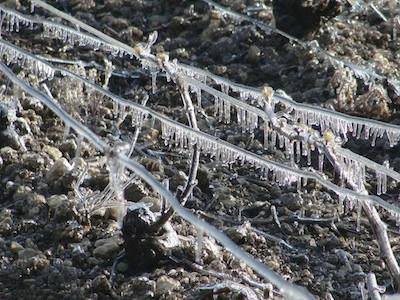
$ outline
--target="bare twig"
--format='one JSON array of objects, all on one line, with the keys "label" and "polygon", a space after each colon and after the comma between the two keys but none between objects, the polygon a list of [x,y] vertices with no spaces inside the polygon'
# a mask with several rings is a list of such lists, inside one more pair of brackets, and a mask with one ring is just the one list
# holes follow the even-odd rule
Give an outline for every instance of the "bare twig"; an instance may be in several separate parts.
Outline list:
[{"label": "bare twig", "polygon": [[367,286],[371,300],[381,300],[381,294],[380,296],[379,288],[377,284],[376,278],[374,273],[369,273],[367,276]]}]

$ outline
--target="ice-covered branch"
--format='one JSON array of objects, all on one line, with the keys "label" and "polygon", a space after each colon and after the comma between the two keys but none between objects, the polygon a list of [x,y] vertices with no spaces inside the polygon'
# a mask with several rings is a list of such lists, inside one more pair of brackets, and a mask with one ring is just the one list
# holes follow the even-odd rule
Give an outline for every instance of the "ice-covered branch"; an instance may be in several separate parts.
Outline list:
[{"label": "ice-covered branch", "polygon": [[[34,24],[41,25],[43,28],[43,34],[48,37],[60,39],[64,42],[72,45],[87,46],[94,49],[100,49],[116,56],[121,56],[125,55],[134,56],[135,54],[132,48],[111,38],[105,40],[84,32],[79,31],[70,27],[50,21],[37,18],[22,14],[13,10],[0,5],[0,16],[6,20],[6,30],[8,31],[19,30],[21,24],[32,29]],[[102,37],[108,37],[101,33]],[[88,26],[89,28],[93,27]]]},{"label": "ice-covered branch", "polygon": [[41,92],[35,89],[20,79],[4,64],[0,62],[0,71],[12,81],[17,86],[21,88],[27,93],[36,98],[49,108],[71,128],[73,128],[76,132],[89,141],[100,151],[108,155],[112,155],[124,166],[132,171],[138,176],[148,183],[152,188],[165,198],[178,214],[184,219],[217,240],[233,254],[255,270],[267,280],[279,288],[287,299],[314,299],[314,297],[302,288],[295,286],[282,278],[239,247],[224,234],[208,223],[200,219],[188,210],[181,206],[179,202],[172,193],[166,189],[142,166],[134,160],[130,159],[122,153],[113,153],[113,149],[103,141],[93,132],[67,114],[62,108]]},{"label": "ice-covered branch", "polygon": [[[239,23],[245,21],[250,23],[263,30],[266,34],[270,34],[272,32],[276,33],[286,38],[290,41],[299,45],[306,50],[313,50],[322,58],[329,62],[333,66],[337,68],[338,66],[342,67],[346,67],[353,71],[354,75],[358,78],[363,80],[367,83],[372,80],[381,80],[385,79],[393,85],[394,90],[396,93],[400,92],[400,87],[397,81],[379,74],[371,67],[360,66],[342,59],[338,58],[320,47],[316,41],[309,42],[305,42],[273,26],[264,23],[258,20],[231,10],[211,0],[202,0],[218,11],[223,15],[229,17],[234,21]],[[375,6],[371,6],[378,14],[379,11]],[[381,18],[384,15],[379,14]]]},{"label": "ice-covered branch", "polygon": [[[289,109],[294,110],[295,118],[303,124],[320,126],[322,132],[327,129],[331,129],[335,135],[340,136],[347,140],[347,133],[351,132],[353,136],[358,138],[362,137],[367,139],[370,138],[373,146],[378,137],[382,138],[385,133],[392,147],[400,141],[400,125],[397,125],[359,117],[347,115],[342,113],[312,105],[303,103],[298,103],[284,93],[276,92],[274,95],[274,102],[282,104]],[[251,103],[256,102],[260,107],[263,103],[261,89],[238,84],[219,76],[213,74],[205,70],[182,64],[178,64],[179,68],[189,76],[203,81],[207,78],[216,84],[221,86],[221,90],[231,91],[239,94],[240,100],[247,101]]]},{"label": "ice-covered branch", "polygon": [[[239,161],[246,162],[260,169],[265,176],[271,175],[279,184],[286,185],[297,182],[299,185],[302,181],[314,180],[326,188],[333,191],[342,199],[346,199],[351,201],[357,198],[366,201],[370,201],[396,214],[400,212],[399,208],[384,201],[380,198],[376,196],[361,196],[354,191],[337,186],[316,172],[304,170],[282,164],[262,157],[203,132],[194,130],[189,127],[179,123],[149,108],[122,98],[116,95],[96,84],[70,71],[57,67],[53,67],[54,72],[58,72],[62,75],[77,79],[88,87],[108,97],[123,107],[130,108],[133,120],[142,120],[144,115],[149,115],[161,123],[163,139],[172,146],[183,148],[189,148],[196,144],[203,153],[208,154],[224,163],[233,163]],[[37,58],[41,63],[51,67],[52,65],[44,61]],[[26,55],[34,56],[24,51]]]},{"label": "ice-covered branch", "polygon": [[[392,146],[398,143],[400,139],[400,126],[372,120],[346,115],[341,113],[307,104],[297,103],[288,96],[275,93],[274,99],[289,108],[294,110],[295,116],[309,125],[316,125],[320,126],[322,131],[328,128],[332,130],[336,135],[341,135],[346,139],[347,132],[353,132],[353,135],[358,137],[363,136],[367,138],[371,138],[373,145],[377,137],[382,137],[386,134],[390,144]],[[206,71],[182,64],[177,65],[190,76],[199,79],[208,78],[221,85],[222,90],[231,88],[234,92],[239,92],[241,99],[255,100],[262,104],[262,97],[259,89],[237,84],[218,76],[212,74]],[[43,5],[47,10],[51,8],[51,12],[76,24],[81,24],[85,30],[100,38],[104,38],[104,43],[109,43],[108,47],[115,47],[121,50],[125,49],[131,55],[138,55],[138,53],[128,46],[114,39],[110,38],[99,31],[81,22],[75,18],[64,13],[50,6],[39,0],[35,0],[36,5]],[[365,68],[352,65],[353,67],[361,72]],[[147,64],[157,68],[151,61],[147,61]],[[377,73],[372,73],[367,76],[373,76]],[[329,59],[335,59],[332,55]],[[142,58],[142,63],[146,63]]]}]

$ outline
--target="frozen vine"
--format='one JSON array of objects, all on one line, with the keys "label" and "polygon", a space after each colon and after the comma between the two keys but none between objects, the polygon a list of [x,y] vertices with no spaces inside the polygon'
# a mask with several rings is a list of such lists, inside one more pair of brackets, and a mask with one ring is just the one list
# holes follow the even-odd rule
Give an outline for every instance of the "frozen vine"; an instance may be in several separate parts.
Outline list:
[{"label": "frozen vine", "polygon": [[[142,119],[144,116],[149,115],[161,123],[162,131],[162,136],[166,143],[173,147],[191,149],[195,144],[204,153],[210,155],[223,163],[229,164],[239,161],[246,162],[260,169],[262,174],[266,177],[269,175],[277,182],[282,185],[289,185],[296,182],[300,186],[303,179],[304,184],[308,180],[313,180],[319,183],[326,188],[333,191],[341,198],[350,201],[354,201],[358,196],[361,200],[370,201],[390,211],[395,214],[400,214],[400,208],[390,204],[375,196],[362,196],[351,190],[340,187],[332,183],[321,175],[313,171],[303,170],[298,168],[285,165],[259,156],[251,152],[214,137],[206,133],[194,130],[189,127],[172,120],[165,116],[148,108],[124,99],[116,95],[96,84],[76,74],[61,68],[53,67],[54,72],[58,72],[62,75],[77,79],[88,87],[108,97],[120,105],[131,109],[132,119],[136,122]],[[51,65],[41,59],[41,64],[46,64],[50,67]],[[284,139],[285,142],[289,148],[289,139]]]},{"label": "frozen vine", "polygon": [[32,96],[39,100],[50,109],[69,126],[95,146],[100,151],[107,154],[115,155],[114,159],[117,159],[120,164],[132,171],[146,182],[163,197],[164,197],[179,215],[184,219],[196,227],[202,230],[218,241],[223,245],[239,259],[244,261],[266,279],[279,288],[286,299],[314,299],[313,296],[303,289],[295,286],[279,276],[239,247],[224,234],[211,225],[195,216],[193,213],[181,206],[179,202],[172,193],[166,189],[142,166],[132,159],[119,152],[115,152],[93,132],[70,116],[57,104],[41,92],[35,89],[20,79],[4,64],[0,62],[0,71],[12,81],[16,85]]},{"label": "frozen vine", "polygon": [[[297,102],[283,92],[277,91],[273,97],[274,102],[283,104],[284,106],[293,111],[296,119],[303,124],[320,126],[322,132],[328,129],[332,130],[336,136],[340,136],[346,140],[348,132],[352,133],[354,137],[360,138],[371,139],[373,147],[377,138],[381,138],[386,135],[389,141],[390,146],[396,145],[400,140],[400,125],[397,125],[383,122],[349,115],[308,104]],[[205,81],[204,77],[217,85],[220,85],[221,90],[230,91],[238,94],[241,101],[252,103],[256,103],[259,107],[263,105],[262,89],[255,88],[235,83],[227,79],[220,77],[209,72],[195,67],[182,64],[177,65],[187,76]]]},{"label": "frozen vine", "polygon": [[[392,274],[399,274],[397,263],[390,253],[386,230],[373,205],[382,206],[397,217],[400,213],[399,208],[384,201],[379,197],[368,195],[365,189],[365,168],[375,170],[378,181],[378,194],[386,192],[387,175],[398,181],[400,176],[387,165],[380,165],[345,149],[330,136],[328,129],[332,130],[332,136],[342,136],[345,140],[349,131],[356,137],[370,138],[373,145],[377,137],[387,136],[391,147],[400,141],[400,126],[354,117],[306,104],[297,103],[284,94],[277,91],[266,96],[263,90],[236,84],[207,72],[175,62],[171,64],[167,60],[151,55],[151,47],[157,36],[152,34],[147,44],[141,44],[131,48],[109,37],[79,21],[76,25],[91,34],[75,30],[66,26],[46,21],[23,22],[19,13],[8,12],[4,15],[10,24],[6,28],[11,31],[21,23],[30,25],[36,22],[42,25],[47,36],[60,39],[67,43],[88,46],[95,49],[101,49],[116,55],[126,54],[137,57],[141,62],[143,67],[149,69],[152,76],[152,87],[156,89],[155,81],[158,71],[167,72],[167,78],[173,78],[176,84],[179,78],[183,93],[187,96],[189,90],[196,94],[199,106],[201,106],[202,91],[214,96],[214,104],[221,121],[231,123],[231,109],[236,109],[238,123],[246,130],[251,131],[260,128],[259,121],[264,122],[265,140],[275,147],[277,141],[290,154],[292,161],[291,166],[274,162],[209,135],[174,121],[146,107],[128,101],[111,93],[99,86],[69,71],[55,67],[27,53],[4,41],[0,41],[0,53],[5,54],[6,62],[19,64],[28,69],[33,69],[35,74],[51,79],[55,73],[74,78],[111,99],[121,107],[128,109],[134,121],[141,120],[146,116],[150,116],[161,123],[163,139],[171,146],[190,150],[197,149],[227,164],[239,161],[246,162],[260,169],[260,173],[275,180],[280,184],[287,185],[296,182],[299,188],[309,180],[313,180],[337,194],[341,202],[348,201],[351,206],[363,206],[375,230],[379,230],[380,245]],[[66,114],[54,101],[16,77],[5,65],[0,64],[1,71],[17,85],[40,100],[62,118],[67,125],[77,131],[82,139],[87,139],[119,164],[132,170],[170,202],[171,206],[176,212],[195,226],[218,240],[239,258],[243,259],[263,276],[282,289],[290,288],[284,296],[299,298],[298,292],[244,252],[218,231],[183,208],[176,199],[136,162],[123,153],[116,151],[103,142],[92,132]],[[335,185],[323,175],[311,169],[298,169],[293,160],[300,155],[309,155],[310,145],[319,150],[321,156],[325,155],[338,171],[342,179],[347,182],[351,189]],[[323,54],[334,64],[343,65],[352,69],[356,75],[368,81],[385,78],[372,70],[341,61],[327,53]],[[40,6],[73,23],[76,19],[61,12],[39,0],[34,0],[33,4]],[[298,124],[287,124],[281,116],[291,112]],[[275,103],[283,104],[289,110],[280,115],[274,112]],[[309,125],[318,125],[325,136],[311,134],[309,130]],[[250,21],[248,17],[233,12],[229,15],[240,21]],[[208,85],[207,80],[221,87],[221,92]],[[254,24],[266,30],[269,26],[253,19],[259,23]],[[239,100],[229,95],[230,91],[239,94]],[[306,292],[299,297],[310,298]],[[313,44],[314,48],[321,52],[318,45]],[[324,160],[320,159],[320,172]],[[1,13],[7,10],[0,8]],[[285,36],[295,42],[290,36]]]},{"label": "frozen vine", "polygon": [[[379,74],[370,67],[360,66],[336,57],[320,47],[316,41],[305,42],[273,26],[263,23],[263,22],[245,15],[238,13],[211,0],[201,0],[220,12],[223,16],[227,16],[235,22],[240,23],[244,21],[249,22],[268,34],[272,32],[276,33],[286,38],[291,42],[299,45],[304,49],[313,51],[336,68],[339,66],[342,67],[344,66],[350,69],[356,77],[367,83],[373,80],[381,80],[386,79],[392,86],[397,95],[399,95],[400,88],[399,83],[396,79],[390,78]],[[371,8],[382,18],[387,21],[383,15],[373,4],[370,4]]]}]

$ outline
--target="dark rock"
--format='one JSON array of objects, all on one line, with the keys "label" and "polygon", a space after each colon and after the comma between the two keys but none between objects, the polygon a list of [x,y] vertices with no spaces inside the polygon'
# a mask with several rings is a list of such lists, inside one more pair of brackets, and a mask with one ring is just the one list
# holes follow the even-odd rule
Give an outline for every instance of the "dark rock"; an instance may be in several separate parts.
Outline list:
[{"label": "dark rock", "polygon": [[301,38],[307,35],[307,34],[315,32],[319,27],[322,19],[322,17],[332,18],[339,14],[340,14],[343,5],[341,0],[320,0],[316,1],[298,0],[273,0],[273,11],[277,28],[296,37]]}]

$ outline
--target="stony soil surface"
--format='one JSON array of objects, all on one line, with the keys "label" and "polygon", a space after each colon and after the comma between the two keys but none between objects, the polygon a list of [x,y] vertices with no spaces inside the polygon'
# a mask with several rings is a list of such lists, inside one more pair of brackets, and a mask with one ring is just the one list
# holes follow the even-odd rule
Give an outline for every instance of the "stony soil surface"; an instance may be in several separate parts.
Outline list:
[{"label": "stony soil surface", "polygon": [[[218,299],[251,299],[253,292],[280,299],[279,293],[265,284],[256,288],[249,281],[262,282],[257,275],[206,236],[201,256],[204,270],[195,265],[198,232],[178,217],[174,217],[165,235],[140,244],[144,252],[177,237],[178,248],[166,250],[162,248],[149,263],[137,260],[133,263],[121,254],[124,247],[121,231],[120,209],[98,209],[89,219],[83,215],[82,202],[73,190],[86,166],[89,172],[80,186],[83,201],[90,201],[89,195],[106,187],[109,182],[107,168],[100,163],[101,157],[89,144],[81,143],[81,156],[74,159],[79,143],[73,133],[64,136],[64,124],[37,101],[15,91],[21,105],[14,119],[6,105],[0,103],[0,299],[213,299],[211,286],[222,282],[230,286],[213,294]],[[379,284],[391,291],[390,276],[379,254],[378,246],[367,220],[362,217],[360,231],[356,230],[357,211],[339,212],[336,197],[311,182],[300,195],[294,187],[280,187],[272,182],[261,180],[257,171],[245,165],[222,166],[208,157],[202,157],[197,186],[187,207],[223,230],[236,242],[271,268],[289,280],[304,287],[321,299],[361,299],[360,285],[370,271],[375,273]],[[158,40],[154,48],[155,53],[165,51],[182,62],[207,69],[216,74],[250,86],[270,85],[275,89],[281,89],[298,101],[317,104],[352,114],[400,124],[399,99],[387,83],[369,88],[360,80],[355,80],[353,101],[338,96],[335,89],[345,76],[310,53],[274,34],[267,34],[248,23],[234,24],[200,1],[72,0],[49,2],[108,34],[132,46],[146,39],[151,32],[158,31]],[[383,23],[371,9],[350,15],[346,9],[340,16],[323,23],[312,38],[317,40],[322,48],[352,62],[373,64],[380,73],[394,78],[399,76],[398,52],[400,41],[393,39],[394,15],[386,7],[381,10],[390,20]],[[150,78],[132,59],[113,59],[116,71],[129,71],[129,78],[112,76],[109,85],[112,92],[136,101],[142,91],[150,94],[148,105],[182,122],[186,122],[179,95],[173,85],[161,77],[157,80],[158,91],[152,95]],[[135,157],[160,180],[168,178],[171,190],[178,193],[191,163],[187,152],[168,149],[160,137],[158,125],[147,121],[142,128]],[[96,95],[89,97],[81,85],[64,79],[55,79],[49,85],[59,98],[68,99],[68,92],[74,89],[79,101],[61,103],[67,110],[109,141],[116,135],[116,118],[112,104]],[[104,65],[104,58],[112,59],[99,51],[65,45],[61,42],[42,38],[39,30],[6,33],[4,38],[38,54]],[[255,132],[255,139],[237,129],[234,124],[220,124],[213,114],[213,105],[205,98],[204,109],[208,116],[199,115],[199,125],[201,129],[262,155],[285,161],[284,154],[263,151],[260,132]],[[400,147],[389,148],[387,141],[381,139],[373,150],[366,141],[350,140],[347,147],[380,163],[387,159],[396,170],[400,170]],[[273,19],[271,1],[228,0],[219,2],[241,12],[251,12],[253,16],[268,23]],[[134,179],[124,191],[128,201],[151,203],[154,213],[160,210],[163,201],[141,181]],[[400,247],[399,232],[392,217],[382,212],[383,219],[389,224],[391,242],[396,256]],[[121,139],[129,141],[135,130],[123,123],[118,133]],[[87,66],[86,74],[99,82],[104,81],[103,73]],[[391,184],[386,198],[396,200],[397,186]],[[36,79],[27,74],[19,73],[34,83]],[[298,220],[299,215],[320,221]],[[131,256],[140,255],[142,250],[134,249]],[[232,282],[242,284],[235,291]],[[38,8],[35,13],[48,16]],[[375,183],[371,181],[369,187],[373,192]],[[280,238],[278,242],[264,233]],[[380,90],[371,97],[371,89]],[[79,72],[86,72],[76,67],[70,67]],[[26,146],[25,150],[20,141],[21,136]]]}]

